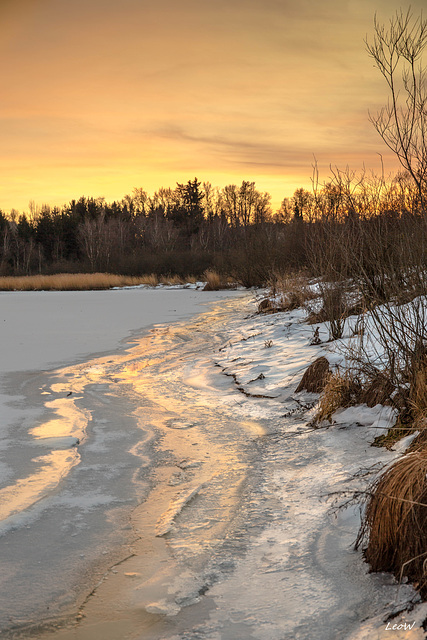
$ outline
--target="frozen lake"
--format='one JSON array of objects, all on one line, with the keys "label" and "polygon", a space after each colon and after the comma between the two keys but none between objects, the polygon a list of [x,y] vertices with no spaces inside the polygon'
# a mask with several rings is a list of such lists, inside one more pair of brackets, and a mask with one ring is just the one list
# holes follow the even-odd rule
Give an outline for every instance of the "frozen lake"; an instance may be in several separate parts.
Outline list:
[{"label": "frozen lake", "polygon": [[[147,481],[134,478],[143,466],[151,464],[149,444],[142,443],[153,434],[133,415],[142,408],[140,402],[123,390],[130,386],[122,383],[113,397],[108,387],[112,380],[103,371],[94,355],[109,352],[109,363],[114,363],[114,351],[123,355],[150,328],[155,334],[157,325],[182,320],[216,301],[242,296],[235,292],[204,292],[192,289],[127,289],[121,290],[82,292],[0,292],[1,353],[0,362],[0,539],[2,563],[0,578],[0,629],[47,621],[81,602],[108,565],[122,555],[123,545],[133,539],[128,512],[145,497]],[[69,368],[56,368],[66,362]]]},{"label": "frozen lake", "polygon": [[373,429],[387,429],[388,413],[381,408],[344,414],[337,426],[316,431],[308,424],[310,399],[295,399],[293,393],[300,374],[319,348],[308,345],[311,329],[301,323],[301,311],[273,316],[251,316],[250,293],[223,292],[127,290],[103,292],[18,294],[0,294],[3,332],[0,518],[0,545],[2,555],[0,625],[5,638],[50,638],[54,640],[308,640],[339,640],[372,638],[372,629],[361,635],[363,620],[378,616],[380,631],[385,616],[414,594],[409,586],[398,587],[390,575],[370,575],[360,553],[352,549],[359,523],[357,508],[331,513],[328,495],[356,487],[358,469],[391,460],[394,454],[369,447]]}]

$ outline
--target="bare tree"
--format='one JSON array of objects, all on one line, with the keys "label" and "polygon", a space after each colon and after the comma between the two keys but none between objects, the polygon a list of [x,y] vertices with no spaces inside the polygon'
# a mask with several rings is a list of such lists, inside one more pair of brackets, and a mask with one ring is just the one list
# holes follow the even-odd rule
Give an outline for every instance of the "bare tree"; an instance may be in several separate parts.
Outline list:
[{"label": "bare tree", "polygon": [[374,22],[374,35],[372,43],[365,41],[367,51],[386,81],[389,92],[388,103],[374,116],[370,115],[371,121],[385,143],[396,155],[403,168],[409,172],[417,187],[421,210],[425,212],[427,177],[427,100],[426,69],[422,63],[422,55],[427,43],[427,20],[421,16],[414,19],[410,9],[405,13],[399,9],[386,26],[379,24],[375,15]]}]

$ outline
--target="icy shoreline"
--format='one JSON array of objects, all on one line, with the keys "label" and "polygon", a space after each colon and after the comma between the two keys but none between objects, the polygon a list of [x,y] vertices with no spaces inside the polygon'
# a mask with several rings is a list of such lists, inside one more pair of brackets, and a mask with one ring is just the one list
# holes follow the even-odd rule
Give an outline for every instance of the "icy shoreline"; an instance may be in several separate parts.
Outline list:
[{"label": "icy shoreline", "polygon": [[[97,367],[89,363],[101,352],[109,354],[103,358],[110,362],[133,347],[142,335],[149,335],[149,329],[188,318],[219,300],[242,295],[234,292],[207,292],[171,290],[68,292],[13,292],[0,294],[2,328],[0,370],[2,424],[0,430],[0,544],[3,558],[0,588],[3,602],[0,627],[27,624],[33,615],[40,616],[40,604],[46,602],[46,621],[55,610],[54,600],[61,606],[78,602],[80,597],[74,589],[67,593],[69,576],[82,574],[80,593],[87,591],[86,567],[93,566],[94,576],[102,577],[105,567],[122,557],[121,547],[133,538],[118,510],[108,530],[102,524],[103,512],[120,504],[129,510],[138,495],[140,501],[144,488],[132,489],[132,477],[148,451],[127,452],[146,439],[148,444],[149,429],[135,428],[132,399],[118,397],[111,404],[108,390]],[[103,549],[99,552],[96,537],[105,538]],[[73,363],[68,368],[55,369],[59,362]],[[124,434],[117,433],[116,424],[126,428]]]},{"label": "icy shoreline", "polygon": [[[293,311],[254,316],[253,321],[245,323],[223,349],[217,361],[226,375],[232,376],[239,390],[249,397],[272,398],[290,410],[284,415],[296,423],[293,429],[294,435],[304,437],[305,427],[314,414],[317,395],[305,393],[295,394],[294,390],[309,364],[321,356],[325,356],[331,365],[343,364],[345,349],[342,344],[351,341],[356,317],[347,319],[342,341],[330,342],[327,322],[312,326],[305,323],[306,313],[302,308]],[[328,512],[314,503],[322,500],[333,504],[333,509],[346,502],[346,497],[356,490],[367,488],[367,482],[408,447],[413,436],[407,437],[390,451],[370,446],[376,436],[386,433],[394,421],[393,409],[381,405],[371,408],[361,405],[336,411],[332,417],[332,424],[323,424],[314,437],[319,450],[326,449],[328,458],[319,466],[315,454],[310,462],[314,482],[307,476],[305,484],[291,484],[293,492],[298,493],[297,523],[293,530],[296,541],[306,525],[303,519],[298,527],[298,518],[306,509],[315,514]],[[364,589],[371,589],[371,611],[360,616],[360,622],[353,627],[324,629],[320,623],[314,624],[317,606],[316,579],[311,576],[302,592],[304,596],[298,601],[298,588],[295,584],[288,590],[293,609],[303,607],[310,601],[310,610],[307,614],[308,627],[301,626],[299,637],[309,640],[311,629],[316,628],[316,637],[352,640],[384,640],[393,630],[393,637],[401,639],[420,639],[426,637],[422,627],[427,616],[427,603],[413,604],[419,602],[419,595],[406,585],[396,586],[393,577],[388,574],[367,574],[369,568],[363,561],[360,553],[355,554],[353,548],[360,521],[358,504],[350,508],[336,511],[338,535],[335,545],[324,551],[330,554],[328,562],[337,563],[334,553],[353,554],[354,592],[365,582]],[[285,504],[290,502],[286,497],[288,480],[286,473],[278,472],[273,478]],[[340,588],[350,603],[354,595],[348,585],[342,582]],[[317,346],[312,344],[313,333],[318,326],[320,342]],[[321,608],[325,589],[324,584],[319,592]],[[284,562],[279,550],[276,562]],[[334,579],[340,586],[340,577],[338,573]],[[330,602],[324,610],[334,610]],[[360,484],[357,476],[366,477]],[[381,600],[388,589],[390,595]],[[404,610],[409,602],[409,611]],[[294,627],[289,636],[296,632]],[[285,437],[292,437],[289,431]]]},{"label": "icy shoreline", "polygon": [[[304,314],[301,310],[265,316],[252,314],[245,297],[230,293],[226,302],[178,324],[159,326],[144,338],[135,337],[116,353],[60,369],[48,389],[34,375],[31,394],[42,391],[56,412],[72,400],[77,410],[90,412],[92,419],[87,439],[79,448],[81,475],[71,472],[69,487],[54,499],[55,509],[81,509],[61,520],[69,527],[60,534],[84,545],[96,510],[102,504],[129,506],[131,484],[139,494],[140,506],[134,509],[128,529],[112,521],[131,557],[118,563],[112,554],[105,556],[107,572],[80,612],[77,626],[54,633],[52,640],[84,639],[89,627],[93,639],[105,638],[107,623],[111,639],[138,638],[146,640],[242,640],[312,639],[315,628],[317,640],[356,640],[389,637],[386,619],[416,595],[408,585],[397,586],[392,576],[369,574],[360,554],[351,549],[359,525],[357,507],[331,514],[329,497],[360,487],[359,469],[389,462],[398,454],[369,447],[374,436],[389,427],[390,409],[359,407],[336,412],[333,426],[314,431],[308,424],[317,396],[295,393],[296,385],[309,362],[320,355],[338,359],[326,344],[311,346],[312,328],[302,322]],[[417,622],[411,630],[393,629],[396,638],[423,638],[419,625],[426,616],[426,605],[417,605],[412,612],[393,619],[393,624]],[[21,541],[27,547],[37,531],[30,522],[29,534]],[[2,588],[5,594],[11,583],[6,571]],[[86,497],[80,496],[84,477],[89,491]],[[44,535],[57,525],[48,518]],[[326,325],[320,325],[320,338],[327,339]],[[27,414],[26,430],[35,415]],[[79,560],[82,567],[90,560],[85,556]]]}]

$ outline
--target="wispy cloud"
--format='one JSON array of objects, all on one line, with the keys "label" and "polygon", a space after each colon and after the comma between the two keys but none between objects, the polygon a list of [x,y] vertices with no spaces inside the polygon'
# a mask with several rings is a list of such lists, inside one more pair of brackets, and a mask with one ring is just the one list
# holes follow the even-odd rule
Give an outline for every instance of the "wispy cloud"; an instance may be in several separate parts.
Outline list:
[{"label": "wispy cloud", "polygon": [[[250,177],[277,191],[273,196],[280,200],[284,188],[307,182],[314,154],[327,172],[328,164],[371,164],[385,148],[367,119],[368,108],[376,109],[386,98],[386,90],[364,49],[363,38],[370,32],[375,8],[382,20],[400,6],[400,0],[378,0],[374,9],[372,0],[323,0],[245,0],[205,2],[198,0],[121,0],[76,0],[67,3],[56,0],[4,0],[0,4],[0,70],[3,96],[0,105],[0,165],[3,177],[0,193],[0,207],[23,207],[30,198],[66,199],[88,189],[117,197],[138,184],[157,186],[185,178],[184,171],[214,180]],[[414,14],[424,6],[426,0],[412,0]]]}]

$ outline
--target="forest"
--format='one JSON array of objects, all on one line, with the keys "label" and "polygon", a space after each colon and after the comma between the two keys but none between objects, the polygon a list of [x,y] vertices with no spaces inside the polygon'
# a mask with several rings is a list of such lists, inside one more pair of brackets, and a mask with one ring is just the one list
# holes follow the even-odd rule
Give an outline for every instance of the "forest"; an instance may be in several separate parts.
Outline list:
[{"label": "forest", "polygon": [[[200,276],[208,269],[213,269],[245,286],[264,285],[273,274],[300,270],[340,277],[350,275],[354,243],[359,247],[359,257],[366,252],[365,261],[382,251],[394,253],[386,257],[389,264],[402,250],[402,232],[415,239],[419,252],[427,239],[424,221],[424,199],[408,172],[403,171],[390,178],[331,168],[331,179],[320,186],[314,166],[312,189],[298,188],[290,198],[284,198],[278,210],[272,211],[270,194],[257,190],[255,182],[245,181],[220,188],[194,178],[173,188],[161,188],[151,195],[140,187],[118,201],[106,202],[104,198],[81,197],[61,207],[39,206],[30,201],[28,212],[0,213],[0,276],[61,273],[106,272],[137,276],[142,274]],[[414,242],[407,249],[414,253]],[[376,237],[377,247],[371,246]]]}]

